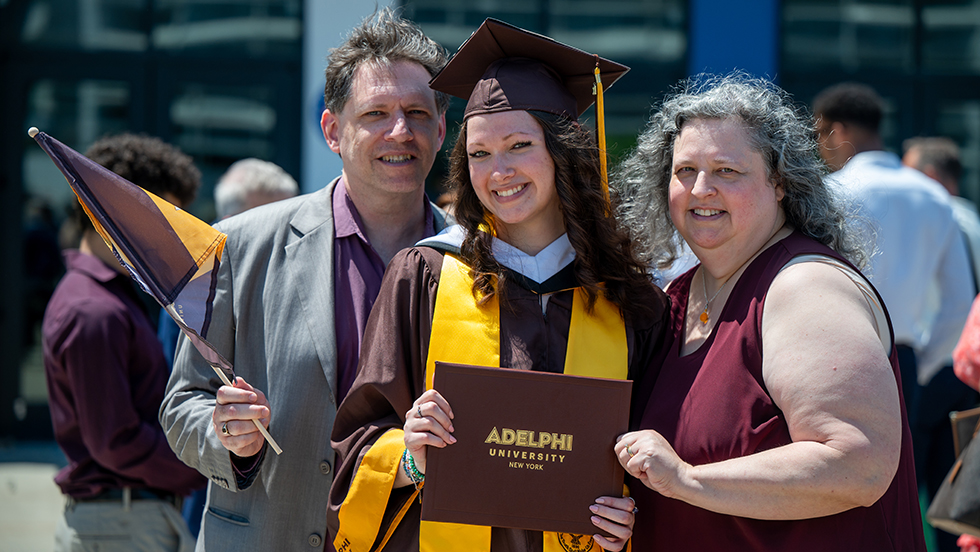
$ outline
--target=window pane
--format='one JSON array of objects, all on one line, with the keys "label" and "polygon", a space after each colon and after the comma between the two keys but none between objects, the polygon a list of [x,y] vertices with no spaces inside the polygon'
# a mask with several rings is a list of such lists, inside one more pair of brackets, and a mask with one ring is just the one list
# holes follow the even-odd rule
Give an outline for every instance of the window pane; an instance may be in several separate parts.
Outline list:
[{"label": "window pane", "polygon": [[[41,148],[32,143],[25,148],[22,162],[25,202],[23,223],[24,257],[23,262],[25,310],[25,354],[22,360],[19,393],[24,405],[46,404],[47,398],[40,344],[40,325],[45,306],[62,272],[60,245],[76,246],[73,234],[61,234],[59,229],[76,201],[64,177]],[[130,95],[129,85],[125,82],[90,80],[66,80],[44,79],[34,83],[29,92],[25,122],[42,130],[77,150],[83,151],[94,141],[105,134],[122,132],[128,127]]]},{"label": "window pane", "polygon": [[[687,2],[683,0],[477,0],[469,2],[454,0],[409,0],[404,3],[406,16],[417,22],[428,35],[448,48],[452,54],[488,16],[531,31],[542,33],[557,40],[627,65],[632,70],[619,81],[605,98],[607,138],[610,154],[615,156],[633,146],[636,135],[646,122],[652,102],[684,75],[687,50]],[[447,116],[451,119],[460,119],[463,102],[457,100]],[[592,109],[582,119],[594,121]]]},{"label": "window pane", "polygon": [[[42,79],[33,85],[28,95],[27,124],[39,128],[66,144],[82,152],[97,139],[106,134],[122,132],[128,130],[130,115],[130,91],[128,83],[115,81]],[[51,203],[59,213],[72,204],[74,196],[60,172],[39,147],[28,147],[25,152],[23,170],[25,191],[30,197],[41,198]]]},{"label": "window pane", "polygon": [[899,71],[908,75],[914,71],[914,44],[915,12],[911,0],[785,0],[783,4],[783,71],[790,73],[809,72],[815,70],[838,70],[853,72],[866,69]]},{"label": "window pane", "polygon": [[923,71],[929,73],[960,74],[980,74],[980,0],[961,0],[957,1],[930,1],[922,9],[923,28]]},{"label": "window pane", "polygon": [[154,3],[153,44],[155,48],[167,50],[204,50],[238,56],[261,57],[278,57],[299,55],[301,48],[302,24],[301,14],[302,0],[250,0],[242,1],[220,0],[161,0]]},{"label": "window pane", "polygon": [[449,49],[452,54],[488,16],[496,18],[516,26],[538,32],[545,32],[543,26],[547,23],[542,18],[543,0],[474,0],[467,2],[455,0],[417,0],[406,2],[405,15],[417,23],[427,35]]},{"label": "window pane", "polygon": [[141,51],[147,49],[148,41],[142,19],[148,4],[147,0],[30,0],[19,24],[19,41],[26,45],[90,51],[108,50],[119,51]]},{"label": "window pane", "polygon": [[[684,75],[687,46],[686,33],[687,24],[686,3],[682,0],[552,0],[548,3],[549,35],[560,41],[627,65],[632,69],[610,90],[605,100],[606,128],[609,152],[615,159],[634,145],[636,135],[646,123],[653,100],[659,99],[668,88]],[[582,117],[594,122],[594,107]]]},{"label": "window pane", "polygon": [[194,204],[189,210],[197,216],[206,220],[214,218],[213,185],[228,166],[239,158],[254,157],[267,160],[274,159],[276,151],[273,137],[277,122],[273,87],[265,85],[239,86],[228,86],[194,83],[179,84],[169,107],[169,118],[174,144],[193,157],[196,165],[202,172],[202,187]]},{"label": "window pane", "polygon": [[406,3],[406,15],[419,24],[428,35],[454,52],[487,17],[492,17],[522,28],[541,33],[584,50],[601,52],[604,57],[620,60],[624,58],[641,59],[670,63],[682,63],[686,50],[686,2],[679,0],[522,0],[479,1],[464,3],[453,0],[419,0]]},{"label": "window pane", "polygon": [[936,128],[936,134],[952,138],[961,147],[961,161],[963,165],[963,173],[960,183],[960,194],[976,202],[980,199],[980,100],[948,100],[941,103]]},{"label": "window pane", "polygon": [[601,52],[603,56],[613,59],[641,59],[664,63],[683,63],[686,47],[686,26],[685,3],[680,0],[667,1],[651,0],[553,0],[549,5],[549,34],[557,40],[571,44],[586,51]]}]

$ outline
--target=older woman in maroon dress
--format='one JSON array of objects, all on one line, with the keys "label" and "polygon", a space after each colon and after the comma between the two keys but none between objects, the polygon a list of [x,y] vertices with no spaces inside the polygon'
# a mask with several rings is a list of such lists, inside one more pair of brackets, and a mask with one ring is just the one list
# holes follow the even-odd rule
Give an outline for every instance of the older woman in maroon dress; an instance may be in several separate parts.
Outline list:
[{"label": "older woman in maroon dress", "polygon": [[647,399],[633,406],[641,428],[623,436],[615,447],[622,464],[635,479],[630,489],[640,508],[633,537],[636,550],[838,550],[925,551],[908,426],[904,413],[890,324],[877,293],[857,269],[867,257],[833,190],[825,184],[809,117],[793,107],[786,94],[771,84],[737,75],[693,82],[661,106],[621,172],[623,195],[631,199],[622,215],[648,247],[650,260],[669,267],[675,235],[680,234],[701,262],[671,284],[673,345],[659,374],[639,383]]}]

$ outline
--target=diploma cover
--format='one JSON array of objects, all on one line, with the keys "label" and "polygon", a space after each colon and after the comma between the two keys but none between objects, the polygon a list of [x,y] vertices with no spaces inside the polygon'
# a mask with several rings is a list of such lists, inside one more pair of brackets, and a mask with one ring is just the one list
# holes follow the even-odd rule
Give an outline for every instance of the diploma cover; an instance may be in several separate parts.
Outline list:
[{"label": "diploma cover", "polygon": [[590,520],[590,507],[599,496],[623,496],[624,471],[612,450],[618,436],[628,431],[632,381],[617,380],[436,362],[434,386],[452,407],[455,443],[444,448],[428,447],[425,485],[422,491],[422,520],[592,535],[601,532]]}]

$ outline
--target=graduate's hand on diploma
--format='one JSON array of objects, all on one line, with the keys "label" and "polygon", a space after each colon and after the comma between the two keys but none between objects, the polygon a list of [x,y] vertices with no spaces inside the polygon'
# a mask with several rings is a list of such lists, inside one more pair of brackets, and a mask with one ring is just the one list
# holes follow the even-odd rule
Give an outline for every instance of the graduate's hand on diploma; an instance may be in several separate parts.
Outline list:
[{"label": "graduate's hand on diploma", "polygon": [[626,543],[631,536],[635,521],[635,504],[632,498],[625,497],[599,497],[590,508],[593,514],[591,519],[594,525],[610,533],[613,537],[606,537],[600,534],[593,535],[594,540],[601,548],[611,551],[619,551],[623,549]]},{"label": "graduate's hand on diploma", "polygon": [[216,403],[212,417],[214,431],[224,447],[239,457],[248,457],[259,453],[264,443],[264,438],[251,420],[258,419],[268,429],[271,411],[267,400],[263,392],[254,388],[242,378],[237,377],[234,386],[222,386],[217,390]]},{"label": "graduate's hand on diploma", "polygon": [[407,449],[414,459],[416,466],[421,473],[425,474],[426,446],[433,446],[442,448],[449,444],[455,443],[456,439],[452,435],[454,428],[452,424],[453,412],[447,401],[435,389],[430,389],[421,395],[413,404],[411,409],[405,413],[404,440]]}]

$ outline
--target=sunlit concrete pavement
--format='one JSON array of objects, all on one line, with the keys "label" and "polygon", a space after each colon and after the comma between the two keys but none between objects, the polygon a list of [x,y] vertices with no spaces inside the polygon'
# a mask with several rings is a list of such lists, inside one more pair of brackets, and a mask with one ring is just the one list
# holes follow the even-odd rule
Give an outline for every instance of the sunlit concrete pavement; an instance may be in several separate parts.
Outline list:
[{"label": "sunlit concrete pavement", "polygon": [[63,496],[53,480],[56,471],[65,464],[64,456],[54,442],[20,442],[16,443],[0,443],[0,552],[52,552],[54,545],[53,535],[56,523],[64,504]]}]

